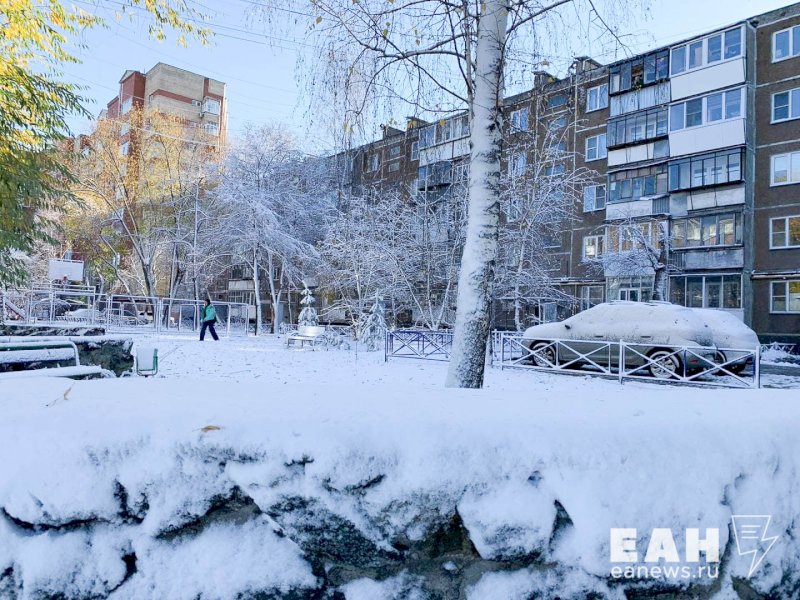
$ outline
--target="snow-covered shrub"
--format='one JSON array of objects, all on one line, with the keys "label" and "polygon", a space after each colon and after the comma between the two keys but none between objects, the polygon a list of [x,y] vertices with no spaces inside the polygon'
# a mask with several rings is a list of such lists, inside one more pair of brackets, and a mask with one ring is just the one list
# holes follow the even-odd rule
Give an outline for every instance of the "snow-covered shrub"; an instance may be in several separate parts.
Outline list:
[{"label": "snow-covered shrub", "polygon": [[368,350],[373,351],[383,347],[387,329],[387,325],[384,316],[384,306],[382,298],[376,296],[375,301],[366,320],[361,328],[360,335],[360,341],[365,344]]},{"label": "snow-covered shrub", "polygon": [[319,320],[315,307],[314,309],[315,300],[310,289],[306,285],[302,292],[302,298],[300,303],[303,307],[300,313],[298,324],[301,326],[316,326],[319,324]]}]

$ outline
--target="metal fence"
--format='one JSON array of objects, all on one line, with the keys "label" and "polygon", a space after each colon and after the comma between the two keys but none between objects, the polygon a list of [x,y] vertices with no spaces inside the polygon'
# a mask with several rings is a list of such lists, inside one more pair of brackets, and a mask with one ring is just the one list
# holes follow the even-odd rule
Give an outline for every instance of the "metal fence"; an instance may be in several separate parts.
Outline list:
[{"label": "metal fence", "polygon": [[[548,339],[538,340],[531,347],[520,332],[493,331],[491,337],[491,365],[500,369],[516,368],[579,374],[591,374],[614,378],[621,382],[638,379],[707,386],[745,388],[760,388],[760,348],[743,349],[689,347],[657,347],[652,344],[638,344],[621,341]],[[396,330],[386,332],[385,362],[392,358],[406,358],[443,361],[449,360],[453,337],[452,331]]]},{"label": "metal fence", "polygon": [[[103,327],[108,332],[141,333],[195,333],[199,331],[204,302],[191,299],[137,296],[121,294],[96,294],[92,288],[80,288],[74,286],[39,289],[0,291],[0,315],[3,321],[50,325],[78,325]],[[215,302],[219,332],[227,336],[248,335],[248,305],[241,303]]]},{"label": "metal fence", "polygon": [[545,339],[532,343],[517,332],[498,332],[493,354],[493,365],[502,368],[519,368],[585,374],[589,372],[597,375],[615,378],[619,381],[640,379],[719,387],[760,388],[760,348],[744,349],[694,347],[661,347],[651,344],[640,344],[616,341]]},{"label": "metal fence", "polygon": [[390,358],[406,358],[445,361],[449,361],[453,336],[452,331],[440,331],[397,329],[398,330],[387,331],[385,343],[385,362]]}]

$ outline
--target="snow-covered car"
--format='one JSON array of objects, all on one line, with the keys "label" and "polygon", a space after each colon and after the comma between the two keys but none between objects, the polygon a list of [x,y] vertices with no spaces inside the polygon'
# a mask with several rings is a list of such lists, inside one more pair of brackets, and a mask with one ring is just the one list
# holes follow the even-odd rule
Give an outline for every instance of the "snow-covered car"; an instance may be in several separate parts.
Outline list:
[{"label": "snow-covered car", "polygon": [[693,311],[699,314],[712,333],[713,342],[717,349],[716,361],[723,364],[729,361],[736,361],[724,368],[734,373],[740,373],[752,359],[754,351],[758,348],[760,343],[756,333],[733,314],[725,311],[713,309],[702,309],[694,308]]},{"label": "snow-covered car", "polygon": [[[577,367],[594,363],[599,366],[617,368],[619,364],[619,349],[607,343],[623,341],[634,346],[626,350],[624,359],[626,369],[642,367],[641,372],[663,379],[673,378],[677,374],[705,369],[714,361],[716,353],[712,331],[699,315],[691,309],[665,302],[636,302],[617,301],[598,305],[562,321],[537,325],[527,329],[523,336],[523,345],[534,353],[530,358],[536,366],[544,367],[565,364]],[[692,348],[691,352],[684,355],[675,351],[681,348]],[[554,344],[551,340],[564,340],[564,344]]]}]

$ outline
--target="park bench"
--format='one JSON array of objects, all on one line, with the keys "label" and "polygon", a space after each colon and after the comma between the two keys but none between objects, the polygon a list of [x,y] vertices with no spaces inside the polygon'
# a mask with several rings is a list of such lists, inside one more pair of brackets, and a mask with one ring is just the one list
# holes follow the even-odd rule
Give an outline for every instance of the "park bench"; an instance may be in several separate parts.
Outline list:
[{"label": "park bench", "polygon": [[326,329],[324,326],[299,326],[297,331],[290,333],[287,338],[287,348],[299,341],[301,347],[308,343],[313,347],[320,341],[325,333]]},{"label": "park bench", "polygon": [[[43,376],[64,377],[76,379],[100,378],[103,374],[103,369],[98,366],[81,365],[77,347],[74,343],[68,340],[23,340],[25,341],[0,342],[0,365],[21,367],[21,370],[0,372],[0,380],[24,378]],[[75,362],[72,366],[39,367],[35,365],[46,363],[62,363]]]}]

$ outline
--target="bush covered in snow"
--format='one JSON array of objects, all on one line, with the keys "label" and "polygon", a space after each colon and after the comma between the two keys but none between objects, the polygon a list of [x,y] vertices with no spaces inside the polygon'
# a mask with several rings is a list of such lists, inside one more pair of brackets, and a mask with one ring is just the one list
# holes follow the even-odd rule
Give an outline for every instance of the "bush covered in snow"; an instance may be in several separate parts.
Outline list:
[{"label": "bush covered in snow", "polygon": [[318,315],[314,306],[315,300],[311,291],[308,287],[304,287],[300,303],[303,307],[299,315],[298,324],[301,326],[315,326],[319,325]]}]

